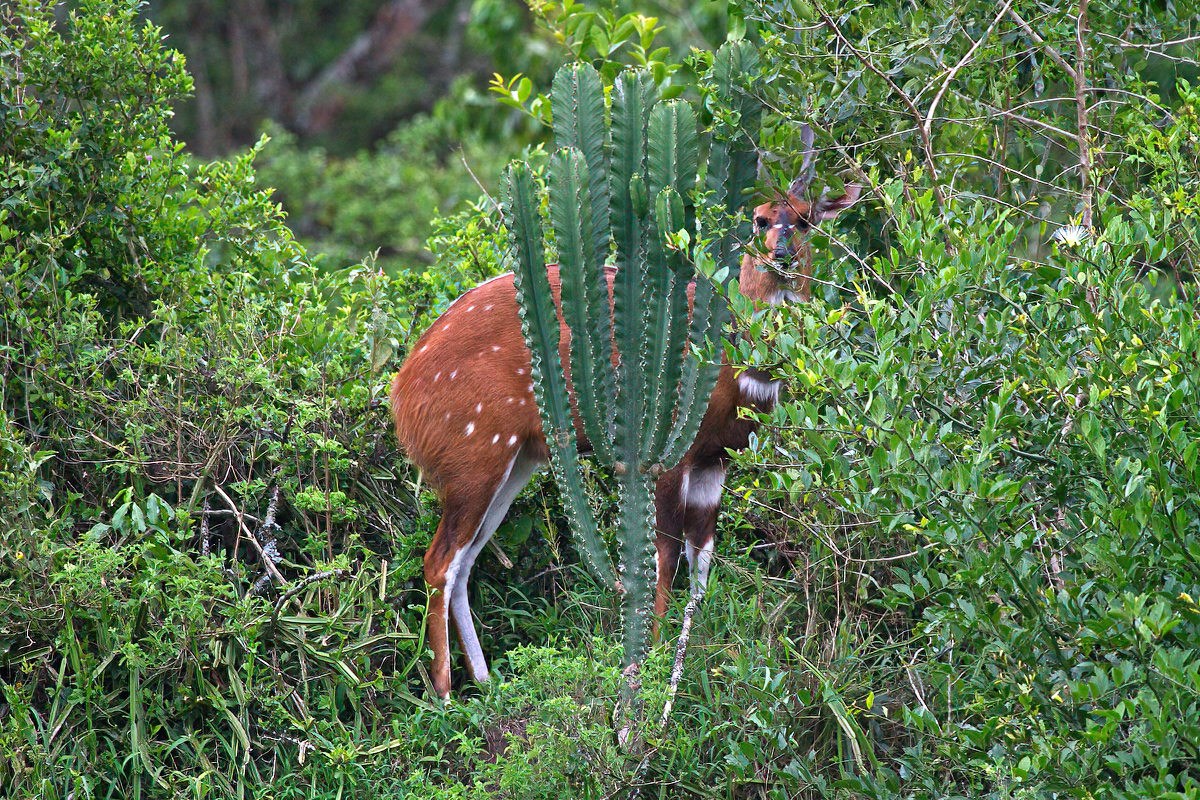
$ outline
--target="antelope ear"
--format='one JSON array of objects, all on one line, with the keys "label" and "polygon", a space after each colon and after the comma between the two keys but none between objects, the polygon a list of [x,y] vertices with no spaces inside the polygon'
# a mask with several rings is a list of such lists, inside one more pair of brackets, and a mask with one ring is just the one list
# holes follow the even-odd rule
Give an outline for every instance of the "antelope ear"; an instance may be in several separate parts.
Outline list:
[{"label": "antelope ear", "polygon": [[846,184],[844,194],[836,198],[830,198],[823,194],[813,206],[811,213],[811,222],[818,223],[834,219],[840,212],[853,205],[859,199],[863,187],[858,184]]}]

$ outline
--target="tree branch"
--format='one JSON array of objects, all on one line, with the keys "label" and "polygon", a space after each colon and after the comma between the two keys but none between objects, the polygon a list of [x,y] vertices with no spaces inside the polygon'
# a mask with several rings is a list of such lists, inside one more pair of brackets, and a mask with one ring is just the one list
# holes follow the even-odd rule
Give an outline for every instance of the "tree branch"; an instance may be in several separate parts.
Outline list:
[{"label": "tree branch", "polygon": [[1089,230],[1092,226],[1092,201],[1094,190],[1092,179],[1092,155],[1088,119],[1086,72],[1087,49],[1084,40],[1084,34],[1087,23],[1088,0],[1079,0],[1076,28],[1076,67],[1074,73],[1077,131],[1080,170],[1082,214],[1081,225]]},{"label": "tree branch", "polygon": [[437,7],[446,0],[389,0],[380,10],[371,26],[361,34],[300,93],[296,103],[295,122],[300,129],[310,133],[326,130],[331,124],[344,103],[337,90],[359,81],[363,76],[380,74],[390,67]]},{"label": "tree branch", "polygon": [[968,51],[948,73],[941,86],[930,105],[924,121],[925,138],[930,139],[933,121],[935,117],[936,110],[943,97],[958,73],[972,58],[981,45],[987,40],[1011,6],[1014,0],[1006,0],[1004,5],[979,40],[974,42]]},{"label": "tree branch", "polygon": [[852,44],[833,19],[829,16],[821,5],[817,4],[814,8],[824,24],[834,35],[843,46],[848,50],[868,69],[887,84],[905,106],[915,121],[923,152],[925,164],[930,173],[934,195],[940,209],[944,209],[945,197],[941,189],[930,137],[924,123],[924,117],[916,106],[912,98],[888,75],[874,64],[867,55],[861,52]]},{"label": "tree branch", "polygon": [[1072,78],[1076,78],[1075,70],[1071,67],[1057,50],[1031,28],[1029,24],[1015,10],[1010,8],[1008,14],[1036,44],[1040,46],[1052,60]]}]

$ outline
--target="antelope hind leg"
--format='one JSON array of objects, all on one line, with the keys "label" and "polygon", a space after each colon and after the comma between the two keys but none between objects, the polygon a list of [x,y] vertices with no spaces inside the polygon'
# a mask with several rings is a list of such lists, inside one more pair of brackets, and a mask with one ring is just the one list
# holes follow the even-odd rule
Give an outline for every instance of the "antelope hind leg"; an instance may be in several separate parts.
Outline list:
[{"label": "antelope hind leg", "polygon": [[469,576],[478,555],[499,526],[512,502],[529,481],[542,461],[527,454],[528,447],[522,447],[511,460],[481,520],[473,540],[467,549],[453,585],[450,589],[450,608],[472,679],[478,682],[486,682],[489,677],[488,667],[475,628],[469,601]]}]

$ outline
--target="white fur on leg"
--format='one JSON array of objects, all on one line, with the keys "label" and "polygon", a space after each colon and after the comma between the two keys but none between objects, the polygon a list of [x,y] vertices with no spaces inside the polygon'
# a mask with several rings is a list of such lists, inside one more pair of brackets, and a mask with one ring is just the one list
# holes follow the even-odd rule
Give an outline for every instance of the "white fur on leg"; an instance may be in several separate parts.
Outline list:
[{"label": "white fur on leg", "polygon": [[685,498],[685,508],[709,511],[719,505],[725,474],[724,469],[719,466],[703,469],[696,469],[691,471],[687,478]]},{"label": "white fur on leg", "polygon": [[512,502],[528,482],[541,462],[536,459],[525,456],[523,448],[513,457],[482,519],[471,544],[458,553],[451,565],[456,577],[455,590],[451,593],[448,569],[447,591],[449,595],[447,610],[452,612],[468,661],[472,679],[478,682],[488,681],[489,672],[475,628],[469,604],[468,583],[471,570],[479,554],[499,526]]},{"label": "white fur on leg", "polygon": [[773,407],[778,401],[780,386],[779,380],[761,380],[748,372],[743,372],[737,379],[738,388],[745,400],[758,404]]},{"label": "white fur on leg", "polygon": [[697,599],[702,598],[706,591],[711,565],[714,547],[714,541],[711,537],[706,543],[699,548],[694,547],[690,541],[685,543],[685,552],[690,569],[691,595]]}]

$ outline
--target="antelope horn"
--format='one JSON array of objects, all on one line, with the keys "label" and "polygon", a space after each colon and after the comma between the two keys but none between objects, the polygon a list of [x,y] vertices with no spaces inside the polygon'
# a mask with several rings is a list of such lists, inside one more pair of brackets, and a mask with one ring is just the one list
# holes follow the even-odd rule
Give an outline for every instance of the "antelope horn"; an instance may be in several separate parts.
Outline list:
[{"label": "antelope horn", "polygon": [[795,178],[789,187],[788,193],[795,196],[801,196],[806,193],[815,174],[815,150],[813,146],[814,140],[814,133],[810,126],[806,123],[801,126],[801,140],[803,147],[802,161],[799,175]]}]

